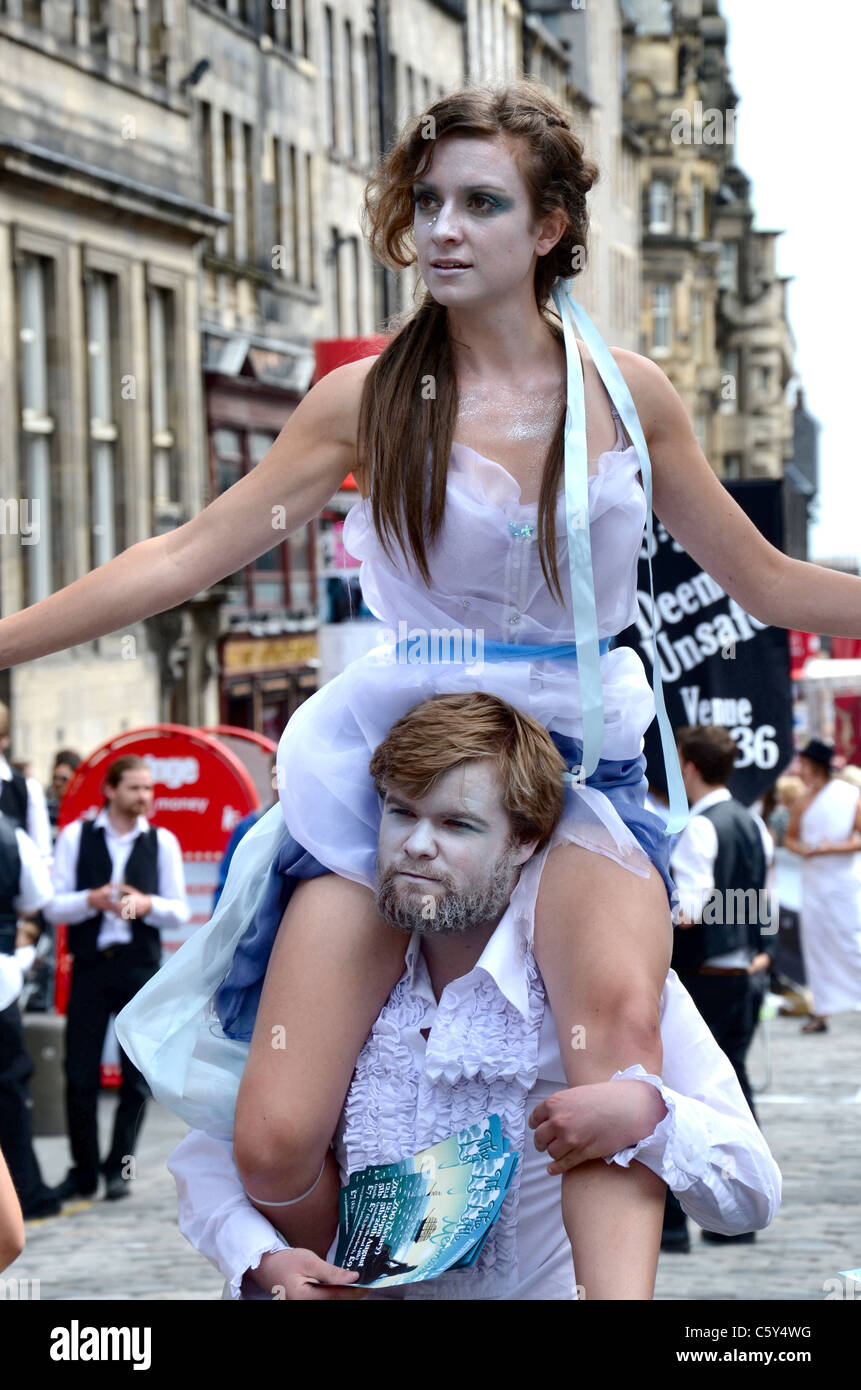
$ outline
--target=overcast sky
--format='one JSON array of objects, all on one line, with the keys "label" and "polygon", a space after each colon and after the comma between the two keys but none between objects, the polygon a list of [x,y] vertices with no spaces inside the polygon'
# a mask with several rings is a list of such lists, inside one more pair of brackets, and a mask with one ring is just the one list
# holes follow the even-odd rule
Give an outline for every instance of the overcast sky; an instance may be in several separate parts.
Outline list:
[{"label": "overcast sky", "polygon": [[729,59],[733,84],[739,96],[736,124],[736,161],[752,181],[751,196],[757,230],[785,229],[777,244],[777,272],[796,277],[788,289],[789,320],[796,342],[796,366],[804,388],[806,405],[821,423],[819,523],[811,528],[811,558],[861,554],[861,351],[859,347],[861,245],[857,108],[861,30],[857,4],[830,0],[720,0],[729,28]]}]

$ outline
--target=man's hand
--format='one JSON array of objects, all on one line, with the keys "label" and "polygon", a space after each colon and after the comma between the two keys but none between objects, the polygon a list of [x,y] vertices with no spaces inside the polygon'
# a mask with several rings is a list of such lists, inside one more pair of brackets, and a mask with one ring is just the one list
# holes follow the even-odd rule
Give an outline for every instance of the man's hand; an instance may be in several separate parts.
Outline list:
[{"label": "man's hand", "polygon": [[38,923],[33,921],[22,921],[17,925],[15,944],[16,949],[34,945],[38,942],[41,934],[41,929]]},{"label": "man's hand", "polygon": [[749,973],[759,973],[771,967],[771,958],[767,952],[759,952],[753,958],[748,968]]},{"label": "man's hand", "polygon": [[87,903],[97,911],[101,912],[117,910],[116,895],[116,885],[109,883],[90,890],[87,895]]},{"label": "man's hand", "polygon": [[153,906],[151,896],[136,889],[132,885],[122,884],[119,891],[120,895],[119,901],[111,910],[117,915],[126,920],[134,920],[145,918]]},{"label": "man's hand", "polygon": [[348,1288],[359,1276],[357,1271],[347,1271],[320,1258],[310,1250],[298,1249],[287,1249],[263,1255],[258,1267],[250,1273],[255,1282],[276,1300],[296,1301],[321,1300],[336,1301],[355,1300],[365,1297],[369,1290]]},{"label": "man's hand", "polygon": [[530,1115],[528,1123],[535,1131],[535,1146],[540,1151],[546,1151],[554,1161],[546,1170],[551,1174],[558,1174],[597,1158],[606,1158],[650,1135],[668,1110],[659,1092],[651,1083],[632,1079],[583,1085],[557,1092],[538,1104]]}]

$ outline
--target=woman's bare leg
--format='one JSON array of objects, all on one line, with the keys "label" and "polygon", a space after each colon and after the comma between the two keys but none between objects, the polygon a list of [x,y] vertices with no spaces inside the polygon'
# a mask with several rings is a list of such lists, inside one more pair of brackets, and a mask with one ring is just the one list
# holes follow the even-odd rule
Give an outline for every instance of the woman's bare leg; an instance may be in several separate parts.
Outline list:
[{"label": "woman's bare leg", "polygon": [[351,1080],[358,1054],[403,968],[408,935],[388,925],[378,912],[371,889],[331,873],[298,883],[282,919],[270,959],[236,1109],[233,1151],[244,1187],[254,1197],[282,1203],[304,1194],[314,1183],[326,1159],[324,1175],[312,1193],[294,1206],[276,1207],[255,1203],[293,1246],[307,1248],[324,1258],[337,1227],[338,1168],[328,1151]]},{"label": "woman's bare leg", "polygon": [[[672,941],[671,915],[664,882],[653,865],[648,880],[634,875],[606,856],[570,843],[551,849],[542,871],[535,913],[535,956],[546,986],[569,1086],[608,1081],[616,1071],[640,1062],[646,1071],[660,1075],[662,1063],[659,1004],[670,960]],[[587,1299],[650,1299],[653,1295],[666,1191],[665,1183],[643,1165],[635,1162],[627,1170],[599,1159],[580,1165],[562,1174],[563,1217],[573,1251],[576,1277]]]}]

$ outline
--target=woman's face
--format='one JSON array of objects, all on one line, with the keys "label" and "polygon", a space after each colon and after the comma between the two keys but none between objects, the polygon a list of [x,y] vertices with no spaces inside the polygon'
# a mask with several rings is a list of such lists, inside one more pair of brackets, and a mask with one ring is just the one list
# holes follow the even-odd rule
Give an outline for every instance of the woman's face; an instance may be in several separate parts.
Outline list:
[{"label": "woman's face", "polygon": [[[451,134],[436,142],[430,165],[412,186],[415,208],[413,225],[420,273],[435,300],[449,307],[464,308],[506,298],[527,287],[531,297],[536,256],[550,251],[564,231],[564,215],[554,214],[534,226],[529,193],[512,154],[512,144],[503,136],[485,137]],[[445,262],[457,262],[460,268],[445,268]]]}]

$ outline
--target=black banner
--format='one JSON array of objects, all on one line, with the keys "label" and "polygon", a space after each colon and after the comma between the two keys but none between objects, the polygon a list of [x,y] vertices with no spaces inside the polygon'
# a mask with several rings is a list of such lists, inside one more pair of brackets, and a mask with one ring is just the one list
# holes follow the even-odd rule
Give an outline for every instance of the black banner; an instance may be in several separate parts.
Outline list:
[{"label": "black banner", "polygon": [[[793,757],[791,693],[788,631],[763,624],[748,614],[674,542],[656,516],[654,527],[653,569],[657,639],[668,718],[674,730],[684,724],[715,724],[729,728],[739,747],[730,791],[742,804],[751,805],[777,778]],[[724,483],[726,489],[767,540],[782,550],[782,480]],[[623,632],[614,644],[634,647],[652,674],[652,612],[645,535],[638,572],[638,620]],[[666,776],[656,719],[644,735],[649,782],[666,792]]]}]

